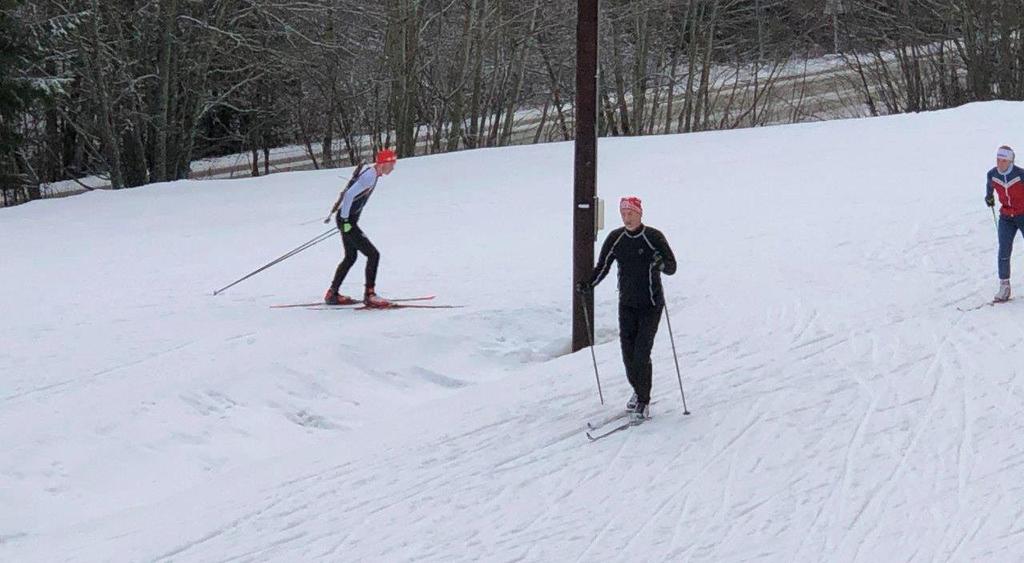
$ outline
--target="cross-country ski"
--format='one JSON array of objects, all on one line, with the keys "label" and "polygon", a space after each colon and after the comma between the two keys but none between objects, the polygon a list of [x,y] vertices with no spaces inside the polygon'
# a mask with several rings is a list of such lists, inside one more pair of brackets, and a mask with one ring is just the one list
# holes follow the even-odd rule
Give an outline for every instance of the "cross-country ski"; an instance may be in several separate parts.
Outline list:
[{"label": "cross-country ski", "polygon": [[[315,307],[328,308],[344,308],[355,305],[361,305],[359,301],[353,299],[343,303],[337,303],[327,304],[321,301],[308,303],[289,304],[277,305],[271,305],[270,308],[310,308]],[[436,296],[429,296],[405,298],[388,298],[388,301],[394,303],[400,303],[420,301],[427,301],[435,299]]]}]

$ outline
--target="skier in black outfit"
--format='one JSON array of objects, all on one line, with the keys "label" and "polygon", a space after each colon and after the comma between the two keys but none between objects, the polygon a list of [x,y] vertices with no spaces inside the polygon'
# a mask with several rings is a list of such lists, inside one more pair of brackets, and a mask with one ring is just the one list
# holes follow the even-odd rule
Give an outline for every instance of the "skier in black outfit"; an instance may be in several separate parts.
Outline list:
[{"label": "skier in black outfit", "polygon": [[589,281],[580,281],[575,289],[581,293],[591,292],[609,272],[613,261],[618,261],[619,318],[620,341],[627,378],[635,393],[627,404],[632,424],[639,424],[648,417],[652,379],[651,353],[665,301],[661,282],[661,273],[673,275],[677,267],[674,255],[661,231],[642,224],[642,203],[638,197],[625,197],[620,202],[620,211],[624,226],[612,231],[603,244],[598,262]]}]

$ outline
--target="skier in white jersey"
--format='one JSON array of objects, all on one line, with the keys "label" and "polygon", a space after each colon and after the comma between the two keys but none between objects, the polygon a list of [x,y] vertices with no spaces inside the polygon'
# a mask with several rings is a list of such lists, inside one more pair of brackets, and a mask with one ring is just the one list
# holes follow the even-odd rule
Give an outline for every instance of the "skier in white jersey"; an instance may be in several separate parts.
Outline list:
[{"label": "skier in white jersey", "polygon": [[[369,307],[388,307],[390,302],[377,296],[375,292],[375,284],[380,255],[376,248],[367,237],[358,224],[362,211],[373,192],[380,177],[391,173],[397,160],[395,152],[389,149],[382,149],[377,153],[374,165],[358,171],[339,196],[331,210],[341,235],[345,254],[343,259],[337,268],[332,282],[324,297],[325,304],[345,304],[356,303],[356,299],[338,293],[340,287],[350,269],[356,261],[359,252],[368,257],[365,272],[365,289],[363,299],[364,304]],[[329,215],[325,223],[331,219]]]}]

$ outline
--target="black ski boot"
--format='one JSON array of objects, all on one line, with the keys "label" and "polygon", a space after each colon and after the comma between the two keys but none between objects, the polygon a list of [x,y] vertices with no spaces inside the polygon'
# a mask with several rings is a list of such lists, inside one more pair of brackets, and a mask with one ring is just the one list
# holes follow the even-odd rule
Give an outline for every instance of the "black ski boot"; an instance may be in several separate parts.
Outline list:
[{"label": "black ski boot", "polygon": [[626,411],[631,412],[635,410],[638,400],[638,395],[634,392],[631,397],[626,404]]},{"label": "black ski boot", "polygon": [[638,401],[634,409],[630,412],[629,419],[630,424],[634,426],[639,425],[649,418],[649,404]]}]

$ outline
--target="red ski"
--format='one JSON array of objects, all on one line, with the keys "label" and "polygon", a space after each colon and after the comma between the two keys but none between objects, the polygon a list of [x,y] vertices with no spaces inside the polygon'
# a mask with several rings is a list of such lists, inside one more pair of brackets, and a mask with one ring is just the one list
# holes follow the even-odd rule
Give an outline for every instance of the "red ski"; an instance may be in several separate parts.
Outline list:
[{"label": "red ski", "polygon": [[355,308],[355,310],[378,310],[401,309],[411,308],[424,309],[449,309],[462,308],[465,306],[459,305],[438,305],[416,304],[410,304],[399,302],[394,302],[398,300],[389,300],[393,302],[389,305],[379,306],[371,306],[363,305]]},{"label": "red ski", "polygon": [[[361,305],[363,301],[357,300],[351,300],[353,301],[335,305],[329,304],[322,301],[311,303],[288,304],[278,305],[271,305],[270,308],[296,308],[300,307],[329,309],[350,307],[356,305]],[[409,298],[389,299],[389,301],[400,303],[408,302],[432,300],[436,297],[432,295],[430,296],[415,297]]]}]

